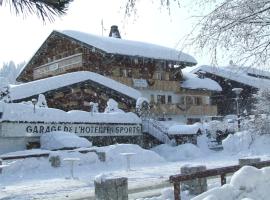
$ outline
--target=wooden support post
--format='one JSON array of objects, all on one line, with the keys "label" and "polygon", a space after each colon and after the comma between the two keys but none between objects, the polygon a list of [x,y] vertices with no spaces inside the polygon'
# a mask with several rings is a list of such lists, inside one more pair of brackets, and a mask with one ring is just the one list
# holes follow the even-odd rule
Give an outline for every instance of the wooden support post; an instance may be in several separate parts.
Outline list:
[{"label": "wooden support post", "polygon": [[226,174],[221,174],[221,185],[227,184],[226,183]]},{"label": "wooden support post", "polygon": [[175,182],[174,185],[174,199],[177,200],[181,200],[180,191],[180,182]]}]

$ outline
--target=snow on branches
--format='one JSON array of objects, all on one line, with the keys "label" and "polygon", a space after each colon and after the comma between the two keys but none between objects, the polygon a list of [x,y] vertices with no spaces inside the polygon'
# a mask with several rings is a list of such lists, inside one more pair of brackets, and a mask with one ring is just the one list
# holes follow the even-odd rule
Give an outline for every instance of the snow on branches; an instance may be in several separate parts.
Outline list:
[{"label": "snow on branches", "polygon": [[270,89],[264,89],[259,91],[258,92],[255,96],[255,97],[257,101],[255,105],[255,111],[254,126],[255,130],[259,130],[259,134],[270,134]]},{"label": "snow on branches", "polygon": [[199,26],[199,35],[197,31],[194,31],[197,45],[201,48],[208,48],[213,52],[215,56],[218,51],[229,50],[237,63],[246,64],[244,65],[251,64],[263,65],[269,62],[270,54],[270,41],[269,37],[270,33],[270,1],[266,0],[220,0],[217,4],[214,10],[213,10],[200,21]]}]

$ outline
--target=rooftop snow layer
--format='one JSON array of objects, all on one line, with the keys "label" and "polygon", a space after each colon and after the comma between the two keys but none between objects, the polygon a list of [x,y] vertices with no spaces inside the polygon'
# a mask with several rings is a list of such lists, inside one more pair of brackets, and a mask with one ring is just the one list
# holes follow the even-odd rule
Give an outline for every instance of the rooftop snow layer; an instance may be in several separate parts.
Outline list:
[{"label": "rooftop snow layer", "polygon": [[10,96],[12,100],[22,99],[25,98],[52,90],[56,89],[77,83],[89,80],[100,84],[119,92],[132,98],[137,99],[142,96],[138,90],[134,89],[116,81],[96,73],[85,71],[81,71],[79,72],[74,72],[43,79],[22,84],[16,85],[11,86],[10,91]]},{"label": "rooftop snow layer", "polygon": [[87,123],[141,123],[141,119],[135,114],[130,112],[124,113],[120,112],[104,113],[92,113],[84,111],[75,110],[66,112],[62,110],[58,109],[50,108],[44,108],[36,106],[36,110],[34,114],[33,109],[33,105],[29,104],[21,103],[6,103],[0,102],[0,106],[4,112],[0,121],[27,121],[32,122],[32,121],[55,122],[75,122],[82,123],[80,122]]},{"label": "rooftop snow layer", "polygon": [[[253,68],[235,66],[219,67],[218,67],[203,65],[204,66],[200,66],[192,71],[194,73],[201,71],[202,71],[213,74],[217,76],[224,77],[222,78],[228,79],[253,87],[260,89],[269,88],[270,86],[270,72],[265,71]],[[251,74],[260,76],[264,76],[262,77],[256,77],[249,75]]]},{"label": "rooftop snow layer", "polygon": [[171,126],[168,130],[168,134],[171,135],[179,135],[183,134],[188,135],[197,134],[200,129],[202,129],[202,125],[199,123],[194,123],[196,124],[188,125],[184,124],[182,125],[178,124],[180,125],[175,125]]},{"label": "rooftop snow layer", "polygon": [[215,81],[211,79],[207,78],[200,78],[195,74],[184,72],[183,71],[184,81],[181,85],[181,87],[191,89],[203,89],[213,91],[222,91],[222,89],[220,85]]},{"label": "rooftop snow layer", "polygon": [[196,65],[197,61],[192,56],[182,52],[174,49],[153,44],[136,41],[132,41],[110,37],[103,37],[77,31],[70,30],[58,31],[65,35],[75,39],[92,46],[102,50],[108,53],[125,55],[134,56],[144,57],[156,59],[168,60],[186,62]]}]

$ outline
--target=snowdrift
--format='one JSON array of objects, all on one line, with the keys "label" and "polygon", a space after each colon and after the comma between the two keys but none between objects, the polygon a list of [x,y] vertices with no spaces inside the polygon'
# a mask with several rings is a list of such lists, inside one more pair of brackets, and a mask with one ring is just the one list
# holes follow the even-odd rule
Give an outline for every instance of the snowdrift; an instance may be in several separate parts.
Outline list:
[{"label": "snowdrift", "polygon": [[129,144],[115,144],[117,145],[112,145],[105,147],[101,147],[100,146],[99,151],[104,151],[106,155],[106,160],[111,164],[114,166],[126,166],[126,158],[120,153],[134,153],[136,154],[131,157],[131,165],[133,166],[150,165],[159,163],[164,163],[165,161],[164,159],[154,152],[152,151],[141,148],[139,145]]},{"label": "snowdrift", "polygon": [[269,196],[270,194],[269,190],[270,186],[270,166],[262,169],[257,169],[253,167],[249,166],[244,166],[232,176],[230,184],[226,184],[221,187],[215,188],[212,189],[192,199],[193,200],[250,200],[269,200]]},{"label": "snowdrift", "polygon": [[78,148],[83,147],[90,147],[92,146],[91,142],[90,142],[86,139],[78,136],[74,133],[65,132],[61,131],[55,131],[47,133],[46,133],[41,136],[40,139],[41,149],[51,150],[70,149]]},{"label": "snowdrift", "polygon": [[270,145],[270,135],[260,135],[253,133],[249,131],[245,131],[241,132],[238,132],[234,134],[230,134],[227,138],[222,141],[222,144],[224,149],[224,153],[228,153],[232,155],[238,155],[236,154],[243,155],[269,155],[270,151],[269,147]]},{"label": "snowdrift", "polygon": [[152,148],[152,150],[164,158],[168,161],[178,161],[190,159],[195,158],[202,156],[202,153],[200,149],[196,146],[192,144],[187,143],[187,144],[180,145],[176,146],[172,146],[165,144],[160,145],[156,147]]}]

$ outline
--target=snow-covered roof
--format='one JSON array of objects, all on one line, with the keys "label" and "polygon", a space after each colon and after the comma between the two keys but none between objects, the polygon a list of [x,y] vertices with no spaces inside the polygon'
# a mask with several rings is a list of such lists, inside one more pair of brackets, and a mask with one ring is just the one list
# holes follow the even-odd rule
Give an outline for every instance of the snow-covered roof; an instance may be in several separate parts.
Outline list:
[{"label": "snow-covered roof", "polygon": [[222,89],[220,85],[215,81],[211,79],[207,78],[200,78],[195,74],[190,73],[183,71],[183,74],[184,80],[181,85],[182,88],[195,89],[201,89],[213,91],[222,91]]},{"label": "snow-covered roof", "polygon": [[157,59],[185,62],[195,65],[198,62],[192,56],[177,50],[170,48],[149,43],[120,39],[112,37],[106,37],[98,36],[87,33],[71,30],[66,30],[62,31],[54,31],[59,32],[67,36],[89,45],[95,47],[108,53],[115,54],[143,57]]},{"label": "snow-covered roof", "polygon": [[200,129],[202,129],[202,125],[199,123],[194,123],[196,124],[188,125],[184,125],[186,124],[180,125],[182,124],[176,125],[171,126],[168,130],[168,134],[171,135],[179,135],[183,134],[186,135],[190,135],[197,134]]},{"label": "snow-covered roof", "polygon": [[[194,73],[201,71],[202,71],[213,74],[217,76],[223,77],[223,78],[231,80],[260,89],[263,88],[269,88],[270,86],[270,72],[258,69],[247,67],[233,66],[221,67],[217,67],[205,65],[201,66],[200,66],[192,71]],[[258,76],[260,77],[254,77],[254,75]]]},{"label": "snow-covered roof", "polygon": [[74,72],[47,78],[18,85],[11,86],[10,91],[10,96],[12,100],[22,99],[25,98],[59,88],[77,83],[82,82],[89,80],[100,84],[119,92],[132,98],[137,99],[143,95],[137,90],[132,88],[121,83],[106,77],[99,74],[87,71],[80,71],[78,72]]},{"label": "snow-covered roof", "polygon": [[75,122],[80,123],[141,123],[141,119],[135,114],[130,112],[125,113],[125,112],[98,113],[92,113],[84,111],[74,110],[66,112],[62,110],[58,109],[50,108],[45,108],[36,106],[36,110],[34,114],[33,109],[33,105],[24,103],[6,103],[0,102],[0,106],[3,111],[3,114],[0,121],[25,121],[32,122],[36,121],[51,122],[60,122],[71,123]]}]

